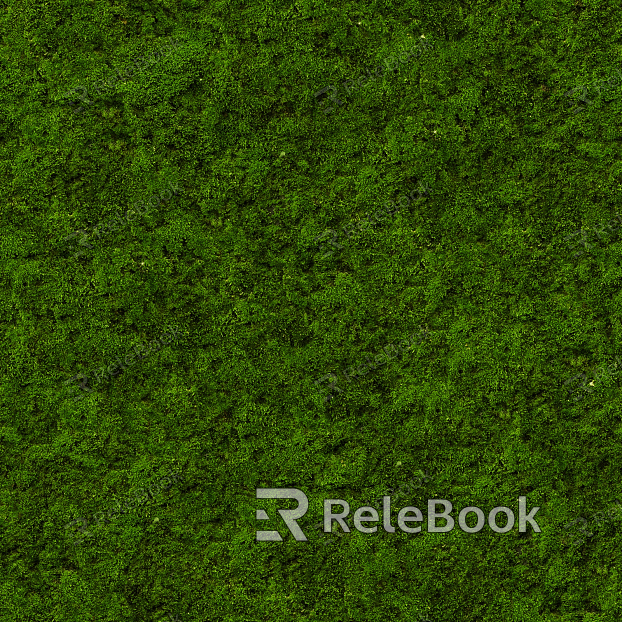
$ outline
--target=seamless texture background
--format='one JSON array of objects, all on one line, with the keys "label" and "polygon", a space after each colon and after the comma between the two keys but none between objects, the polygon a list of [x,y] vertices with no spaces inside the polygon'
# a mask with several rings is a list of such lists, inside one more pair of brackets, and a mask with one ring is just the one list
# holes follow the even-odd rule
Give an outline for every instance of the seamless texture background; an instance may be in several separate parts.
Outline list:
[{"label": "seamless texture background", "polygon": [[[622,84],[590,90],[622,66],[622,8],[617,2],[532,0],[489,3],[446,0],[372,2],[136,0],[14,0],[0,3],[0,465],[0,622],[288,621],[619,621],[622,617],[620,515],[595,526],[582,544],[566,526],[612,506],[621,493],[620,377],[609,376],[578,402],[568,396],[566,380],[612,363],[621,352],[621,237],[607,233],[579,254],[567,236],[611,221],[621,209]],[[521,494],[535,507],[542,532],[423,533],[352,533],[324,547],[312,525],[321,520],[323,498],[345,498],[353,509],[418,472],[434,472],[434,480],[398,502],[425,510],[429,498],[449,499],[457,512],[465,506],[516,508]],[[314,381],[372,356],[387,344],[424,329],[430,334],[406,356],[369,374],[335,399],[325,402]],[[323,259],[318,237],[364,218],[424,184],[431,192]],[[290,502],[264,501],[270,521],[255,520],[257,487],[301,488],[311,502],[300,524],[310,541],[296,543],[276,513]],[[180,339],[95,387],[83,377],[155,338],[175,326]],[[183,473],[179,483],[107,524],[101,514],[172,470]],[[329,84],[341,90],[384,63],[387,70],[328,111]],[[280,529],[281,543],[255,542],[256,529]],[[77,402],[65,382],[75,377],[92,390]],[[422,39],[430,43],[424,55],[400,61]],[[94,239],[93,227],[118,220],[115,231]],[[119,70],[124,76],[99,94],[92,90]],[[178,191],[167,202],[150,201],[173,187]],[[91,535],[74,543],[84,520]]]}]

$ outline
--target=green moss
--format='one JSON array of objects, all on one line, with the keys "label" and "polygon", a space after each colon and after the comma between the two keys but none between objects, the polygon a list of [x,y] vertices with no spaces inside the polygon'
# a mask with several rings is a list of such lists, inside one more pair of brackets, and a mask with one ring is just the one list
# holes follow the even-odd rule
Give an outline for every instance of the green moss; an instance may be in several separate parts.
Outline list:
[{"label": "green moss", "polygon": [[[96,0],[87,3],[25,2],[3,7],[0,55],[0,187],[4,197],[0,249],[2,456],[0,621],[144,621],[168,619],[240,622],[421,620],[485,621],[621,620],[618,515],[585,529],[594,534],[578,545],[565,525],[609,508],[620,493],[620,378],[613,373],[571,399],[564,381],[613,362],[620,353],[620,233],[594,234],[620,212],[619,117],[622,101],[616,28],[621,8],[616,4],[462,3],[441,1],[379,4],[150,2],[117,4]],[[398,507],[446,498],[455,508],[508,506],[516,512],[519,495],[537,507],[542,533],[439,533],[349,534],[324,547],[317,529],[324,499],[341,497],[357,508],[420,469],[440,474],[433,481],[400,499]],[[430,336],[325,402],[314,381],[365,360],[425,327]],[[299,522],[310,541],[296,542],[276,513],[291,502],[265,500],[269,520],[256,521],[257,487],[301,488],[309,498],[309,511]],[[171,470],[181,469],[183,481],[104,526],[94,519]],[[109,366],[141,344],[151,343],[174,325],[180,336],[130,368],[91,386],[83,374]],[[257,529],[282,529],[283,542],[256,542]],[[591,246],[576,257],[575,231],[586,230]],[[84,519],[91,535],[72,547]],[[391,215],[376,225],[368,220],[382,209]]]}]

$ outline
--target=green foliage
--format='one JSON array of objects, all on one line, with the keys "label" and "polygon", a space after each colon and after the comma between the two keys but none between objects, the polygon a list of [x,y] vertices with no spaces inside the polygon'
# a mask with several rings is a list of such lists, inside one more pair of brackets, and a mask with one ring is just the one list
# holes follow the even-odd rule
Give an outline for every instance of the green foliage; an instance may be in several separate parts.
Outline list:
[{"label": "green foliage", "polygon": [[[609,222],[620,208],[622,84],[591,92],[620,67],[618,4],[596,0],[581,4],[532,0],[488,4],[434,0],[384,3],[242,2],[47,2],[31,0],[2,5],[0,13],[0,184],[3,233],[0,243],[1,367],[0,622],[200,620],[238,622],[417,620],[426,615],[435,622],[621,620],[619,519],[608,520],[576,547],[563,525],[608,507],[620,493],[620,378],[611,376],[579,401],[568,399],[564,381],[599,365],[610,365],[621,350],[621,238],[607,235],[578,257],[564,237]],[[324,547],[312,526],[321,519],[323,498],[345,498],[354,508],[422,468],[441,475],[399,504],[424,506],[428,498],[449,499],[456,513],[465,506],[516,508],[520,494],[539,510],[540,533],[480,533],[352,534]],[[313,382],[425,327],[431,335],[401,359],[366,376],[326,403]],[[183,482],[72,546],[71,522],[94,514],[179,467]],[[153,341],[170,326],[179,327],[180,338],[74,401],[63,382],[114,362],[138,345]],[[309,496],[309,511],[299,523],[310,541],[297,543],[285,530],[274,501],[265,505],[271,520],[257,522],[255,490],[261,487],[297,487]],[[431,191],[379,226],[358,232],[339,252],[323,258],[317,236],[355,223],[422,185]],[[112,221],[173,184],[179,193],[83,248],[68,236]],[[433,44],[346,97],[343,87],[423,40]],[[101,83],[172,41],[178,44],[106,89]],[[284,542],[255,542],[256,529],[283,529]],[[337,87],[341,103],[328,115],[321,88]]]}]

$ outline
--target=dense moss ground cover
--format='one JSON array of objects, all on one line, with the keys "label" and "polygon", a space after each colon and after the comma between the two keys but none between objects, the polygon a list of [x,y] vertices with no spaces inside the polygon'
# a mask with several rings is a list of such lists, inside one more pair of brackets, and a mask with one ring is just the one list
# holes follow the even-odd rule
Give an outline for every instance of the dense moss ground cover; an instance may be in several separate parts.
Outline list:
[{"label": "dense moss ground cover", "polygon": [[[622,459],[619,372],[622,229],[615,215],[620,211],[622,86],[619,3],[594,0],[468,3],[445,0],[375,3],[53,0],[22,0],[1,4],[0,175],[2,234],[0,241],[0,448],[0,621],[195,621],[618,621],[622,619],[620,477]],[[324,499],[346,499],[352,511],[400,487],[390,521],[408,504],[427,512],[428,499],[450,500],[456,525],[450,532],[395,533],[319,532]],[[462,531],[456,516],[466,506],[512,508],[517,524],[506,533]],[[309,510],[298,522],[309,541],[296,541],[276,510],[296,507],[296,501],[256,498],[257,488],[298,488],[309,498]],[[518,531],[518,497],[525,496],[542,531]],[[260,529],[280,531],[282,542],[257,542]]]}]

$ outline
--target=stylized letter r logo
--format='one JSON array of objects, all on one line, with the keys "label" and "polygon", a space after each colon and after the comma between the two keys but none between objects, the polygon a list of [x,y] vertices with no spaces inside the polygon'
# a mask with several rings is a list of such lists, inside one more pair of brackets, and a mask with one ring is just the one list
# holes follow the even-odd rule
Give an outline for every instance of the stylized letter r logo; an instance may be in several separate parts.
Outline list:
[{"label": "stylized letter r logo", "polygon": [[[299,526],[296,521],[306,513],[308,509],[308,498],[301,490],[293,488],[261,488],[256,490],[256,499],[263,499],[269,498],[276,499],[293,499],[297,500],[299,504],[297,508],[293,510],[285,510],[279,509],[278,511],[287,526],[297,541],[307,541],[307,538]],[[277,530],[272,531],[257,531],[256,541],[282,541],[283,539]],[[262,520],[270,519],[264,510],[258,509],[256,512],[256,520]]]}]

